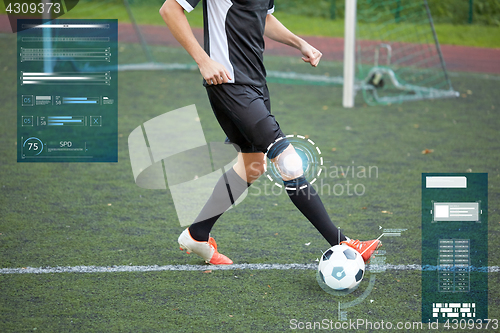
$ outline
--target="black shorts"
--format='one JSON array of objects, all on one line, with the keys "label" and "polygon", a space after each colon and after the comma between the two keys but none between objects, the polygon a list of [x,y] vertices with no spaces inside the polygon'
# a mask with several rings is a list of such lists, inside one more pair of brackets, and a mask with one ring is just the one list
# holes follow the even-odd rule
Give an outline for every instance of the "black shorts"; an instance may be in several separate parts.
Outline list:
[{"label": "black shorts", "polygon": [[270,112],[271,108],[269,94],[267,86],[259,87],[248,85],[226,84],[206,86],[209,99],[214,113],[220,125],[227,136],[226,142],[234,144],[237,150],[243,153],[248,153],[261,152],[266,153],[269,146],[279,138],[285,136],[281,130],[278,123]]}]

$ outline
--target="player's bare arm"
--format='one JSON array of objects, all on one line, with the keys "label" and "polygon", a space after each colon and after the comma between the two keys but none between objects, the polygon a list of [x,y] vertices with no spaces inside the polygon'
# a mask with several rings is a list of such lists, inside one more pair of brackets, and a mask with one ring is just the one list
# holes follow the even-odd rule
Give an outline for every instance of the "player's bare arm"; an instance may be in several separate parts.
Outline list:
[{"label": "player's bare arm", "polygon": [[291,32],[273,15],[269,14],[266,19],[265,36],[271,39],[276,41],[293,47],[301,51],[303,55],[302,59],[306,62],[310,63],[314,68],[318,65],[320,60],[323,54],[304,40]]},{"label": "player's bare arm", "polygon": [[172,34],[185,50],[188,52],[198,65],[200,72],[207,83],[216,85],[228,82],[231,78],[226,68],[221,64],[211,59],[199,44],[194,35],[187,19],[183,8],[174,0],[166,0],[159,12],[170,30]]}]

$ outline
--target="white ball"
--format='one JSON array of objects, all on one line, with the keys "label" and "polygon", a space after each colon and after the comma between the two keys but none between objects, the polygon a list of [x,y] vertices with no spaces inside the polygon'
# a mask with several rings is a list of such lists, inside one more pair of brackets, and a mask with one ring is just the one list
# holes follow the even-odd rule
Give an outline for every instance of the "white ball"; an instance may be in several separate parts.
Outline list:
[{"label": "white ball", "polygon": [[353,291],[359,284],[364,276],[365,268],[365,263],[360,253],[346,245],[336,245],[327,250],[323,255],[318,266],[318,281],[321,287],[325,289],[325,285],[335,291],[340,291],[346,293]]}]

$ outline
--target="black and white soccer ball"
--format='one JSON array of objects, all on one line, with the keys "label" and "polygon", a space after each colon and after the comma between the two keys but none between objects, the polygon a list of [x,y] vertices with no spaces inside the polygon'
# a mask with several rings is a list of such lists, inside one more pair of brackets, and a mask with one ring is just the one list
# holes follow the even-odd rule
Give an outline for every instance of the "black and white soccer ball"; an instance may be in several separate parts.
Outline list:
[{"label": "black and white soccer ball", "polygon": [[317,278],[320,285],[325,290],[325,285],[335,291],[342,292],[346,294],[356,289],[363,278],[365,270],[365,264],[361,254],[357,251],[346,245],[336,245],[328,249],[322,256],[318,268]]}]

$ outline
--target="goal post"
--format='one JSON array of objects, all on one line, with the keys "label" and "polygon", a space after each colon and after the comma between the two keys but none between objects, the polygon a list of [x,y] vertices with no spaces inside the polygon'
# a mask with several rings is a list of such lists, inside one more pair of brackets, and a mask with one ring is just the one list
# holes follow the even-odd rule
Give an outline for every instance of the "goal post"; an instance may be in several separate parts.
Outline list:
[{"label": "goal post", "polygon": [[343,107],[347,108],[351,108],[354,106],[355,88],[355,50],[356,28],[356,16],[357,0],[346,0],[345,7],[345,23],[344,50],[343,91]]}]

